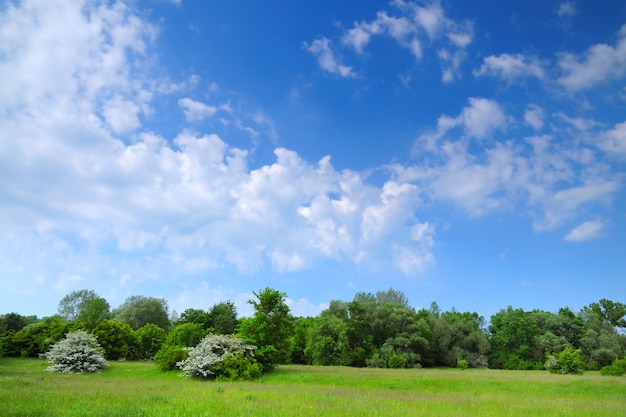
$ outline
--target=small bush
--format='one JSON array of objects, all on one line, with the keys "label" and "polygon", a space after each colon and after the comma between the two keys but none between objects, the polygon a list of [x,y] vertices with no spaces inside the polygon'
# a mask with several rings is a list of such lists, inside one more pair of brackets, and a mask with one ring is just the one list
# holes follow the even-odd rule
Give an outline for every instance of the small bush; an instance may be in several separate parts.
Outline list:
[{"label": "small bush", "polygon": [[584,363],[581,356],[581,352],[579,349],[575,349],[568,347],[558,354],[558,357],[552,354],[547,354],[547,359],[544,366],[550,373],[571,374],[583,374]]},{"label": "small bush", "polygon": [[76,373],[89,372],[98,372],[108,364],[104,357],[104,352],[94,336],[82,330],[68,333],[66,337],[53,345],[48,352],[41,355],[47,359],[52,365],[46,369],[51,372],[72,372]]},{"label": "small bush", "polygon": [[189,350],[181,346],[163,345],[159,351],[157,351],[154,357],[154,361],[159,369],[163,371],[169,371],[177,369],[177,363],[185,360],[188,356]]},{"label": "small bush", "polygon": [[228,353],[221,362],[219,362],[213,366],[212,370],[216,379],[221,380],[251,380],[260,377],[262,373],[262,367],[253,357],[240,353],[235,355]]},{"label": "small bush", "polygon": [[[189,377],[206,379],[221,376],[227,378],[230,371],[228,371],[223,363],[217,367],[215,366],[224,361],[230,355],[235,356],[242,355],[241,359],[234,359],[232,362],[233,366],[246,368],[250,367],[254,360],[252,352],[256,349],[256,346],[244,344],[242,340],[236,337],[228,335],[216,335],[210,334],[203,338],[196,347],[190,349],[188,357],[184,360],[177,363],[177,366]],[[237,374],[240,372],[234,369],[233,374]],[[218,369],[220,374],[215,374]]]},{"label": "small bush", "polygon": [[468,369],[469,365],[468,361],[464,359],[460,358],[458,358],[457,361],[457,368],[461,369],[463,370]]},{"label": "small bush", "polygon": [[469,353],[468,358],[467,356],[468,366],[471,368],[488,368],[489,364],[488,359],[485,355],[477,353]]},{"label": "small bush", "polygon": [[600,370],[600,374],[604,376],[622,376],[626,374],[626,359],[615,359],[611,365],[605,366]]},{"label": "small bush", "polygon": [[401,368],[405,368],[406,364],[406,358],[403,356],[398,354],[394,354],[389,358],[388,363],[388,367],[397,369]]}]

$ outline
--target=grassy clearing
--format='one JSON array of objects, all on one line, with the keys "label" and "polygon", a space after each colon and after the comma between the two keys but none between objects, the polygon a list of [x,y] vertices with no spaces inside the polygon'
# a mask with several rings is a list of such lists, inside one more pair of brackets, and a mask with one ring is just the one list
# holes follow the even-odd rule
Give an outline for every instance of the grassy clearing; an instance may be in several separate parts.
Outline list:
[{"label": "grassy clearing", "polygon": [[601,377],[596,373],[574,376],[553,375],[543,372],[439,369],[404,370],[360,369],[336,367],[285,366],[255,382],[222,382],[187,380],[180,377],[178,373],[161,373],[153,364],[140,362],[111,362],[110,367],[101,374],[69,375],[44,372],[48,364],[44,360],[0,358],[0,416],[126,416],[314,416],[603,416],[626,415],[626,378]]}]

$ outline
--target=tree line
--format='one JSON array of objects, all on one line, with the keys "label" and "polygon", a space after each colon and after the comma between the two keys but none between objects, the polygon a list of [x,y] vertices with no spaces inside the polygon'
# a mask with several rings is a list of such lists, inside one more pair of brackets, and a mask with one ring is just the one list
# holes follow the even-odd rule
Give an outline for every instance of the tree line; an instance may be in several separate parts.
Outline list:
[{"label": "tree line", "polygon": [[189,308],[180,314],[170,313],[165,299],[136,295],[113,310],[106,300],[90,290],[73,291],[60,301],[57,315],[41,318],[10,313],[0,316],[0,356],[38,357],[71,331],[83,330],[96,337],[107,359],[154,360],[162,370],[176,369],[176,364],[185,360],[190,348],[195,347],[208,335],[232,335],[255,347],[254,358],[265,372],[280,364],[300,364],[406,368],[419,367],[464,367],[532,370],[543,369],[550,360],[575,353],[585,369],[601,369],[626,355],[626,304],[605,299],[590,304],[576,313],[566,306],[554,312],[507,307],[492,315],[489,322],[475,312],[442,311],[434,301],[428,309],[413,309],[403,292],[392,289],[372,293],[358,292],[351,301],[334,300],[317,317],[294,317],[286,303],[286,294],[274,289],[266,288],[257,292],[249,302],[255,311],[252,317],[239,318],[234,303],[229,301],[218,303],[207,310]]}]

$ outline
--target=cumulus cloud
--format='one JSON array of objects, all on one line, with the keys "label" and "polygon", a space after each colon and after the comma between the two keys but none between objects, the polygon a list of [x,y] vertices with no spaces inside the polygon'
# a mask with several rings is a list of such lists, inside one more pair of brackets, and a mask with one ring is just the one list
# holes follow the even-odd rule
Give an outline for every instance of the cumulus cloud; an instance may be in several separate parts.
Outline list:
[{"label": "cumulus cloud", "polygon": [[510,83],[516,79],[534,77],[540,79],[544,79],[544,71],[543,66],[539,60],[535,57],[518,54],[513,55],[504,53],[497,56],[493,55],[484,58],[483,63],[479,69],[473,72],[475,76],[489,76],[502,78]]},{"label": "cumulus cloud", "polygon": [[564,240],[572,242],[581,242],[593,239],[599,237],[600,233],[606,226],[603,222],[599,221],[587,221],[572,229],[564,238]]},{"label": "cumulus cloud", "polygon": [[[76,276],[85,277],[84,285],[90,285],[92,277],[103,275],[121,289],[146,281],[174,279],[229,267],[245,273],[266,269],[281,272],[298,271],[325,260],[380,267],[395,267],[409,275],[421,274],[434,260],[432,251],[435,227],[415,215],[420,201],[416,185],[390,180],[382,185],[371,185],[366,174],[333,168],[329,156],[312,165],[290,149],[276,148],[274,160],[250,169],[250,150],[231,146],[217,133],[198,133],[185,128],[169,137],[150,130],[147,109],[155,96],[145,94],[149,86],[159,84],[136,58],[147,53],[156,28],[145,24],[129,8],[116,4],[82,9],[74,2],[57,0],[58,8],[49,9],[48,3],[30,3],[31,9],[10,5],[3,20],[21,22],[0,33],[0,47],[9,59],[0,63],[0,71],[12,80],[0,83],[4,93],[0,114],[3,137],[20,137],[19,141],[0,141],[0,172],[3,178],[12,178],[11,186],[2,185],[1,256],[14,257],[12,264],[30,265],[36,282],[63,283]],[[232,106],[215,107],[185,96],[198,82],[196,77],[158,90],[153,94],[182,95],[174,98],[188,122],[200,121],[220,111],[245,125],[276,133],[271,118],[261,111],[252,111],[244,121]],[[51,44],[70,53],[83,52],[60,63],[58,55],[47,53]],[[22,78],[21,67],[36,73],[31,83]],[[60,30],[56,19],[67,17],[73,24]],[[34,72],[30,65],[34,56],[40,61],[38,67],[52,70]],[[329,69],[346,75],[337,63],[326,61]],[[9,40],[19,39],[25,48],[14,48]],[[317,45],[322,56],[327,43],[323,41]],[[23,88],[13,90],[13,80]]]},{"label": "cumulus cloud", "polygon": [[356,76],[352,70],[352,67],[341,64],[339,60],[335,56],[334,52],[331,48],[331,42],[327,37],[322,37],[315,40],[310,44],[306,43],[303,44],[304,48],[315,56],[322,70],[332,74],[338,75],[344,78],[348,78]]},{"label": "cumulus cloud", "polygon": [[597,44],[590,47],[582,56],[578,56],[571,53],[564,53],[560,55],[558,64],[563,75],[556,81],[570,92],[578,92],[592,87],[598,84],[611,80],[621,79],[626,73],[626,24],[618,31],[618,38],[615,46],[604,44]]},{"label": "cumulus cloud", "polygon": [[181,98],[178,102],[179,106],[183,109],[184,114],[187,121],[200,121],[204,119],[212,117],[218,111],[217,107],[208,105],[198,101],[185,97],[187,98]]},{"label": "cumulus cloud", "polygon": [[[481,216],[495,210],[509,209],[520,204],[526,206],[536,231],[553,230],[592,206],[607,205],[622,186],[622,176],[609,168],[598,151],[612,152],[612,156],[619,159],[621,150],[622,123],[609,130],[599,132],[597,123],[569,118],[563,114],[556,114],[546,130],[551,133],[503,140],[501,133],[513,119],[504,113],[496,101],[473,97],[457,117],[443,115],[439,117],[436,129],[418,136],[414,145],[414,155],[424,162],[420,165],[393,167],[399,180],[417,184],[430,201],[451,201],[472,216]],[[536,130],[545,129],[544,110],[536,105],[529,105],[524,114],[524,120]],[[569,126],[577,126],[574,132]]]},{"label": "cumulus cloud", "polygon": [[444,115],[439,117],[436,130],[421,135],[417,140],[413,149],[414,153],[418,153],[422,150],[432,151],[436,148],[436,144],[452,130],[458,127],[462,128],[465,137],[481,140],[487,139],[496,131],[504,130],[509,119],[496,101],[478,97],[472,97],[468,99],[469,105],[462,109],[461,113],[455,117]]}]

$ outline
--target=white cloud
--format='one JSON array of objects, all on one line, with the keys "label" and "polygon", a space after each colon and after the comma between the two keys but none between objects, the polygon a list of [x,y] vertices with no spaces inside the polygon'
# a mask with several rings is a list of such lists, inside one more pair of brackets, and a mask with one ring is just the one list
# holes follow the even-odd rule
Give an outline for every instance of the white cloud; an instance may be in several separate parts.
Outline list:
[{"label": "white cloud", "polygon": [[179,106],[183,109],[184,114],[187,121],[200,121],[204,119],[212,117],[218,111],[217,107],[208,105],[198,101],[188,98],[183,98],[178,101]]},{"label": "white cloud", "polygon": [[489,76],[502,78],[509,82],[521,78],[535,77],[539,79],[544,79],[544,71],[542,63],[535,57],[518,54],[512,55],[504,53],[497,56],[493,55],[484,58],[483,63],[479,69],[473,72],[475,76]]},{"label": "white cloud", "polygon": [[581,56],[577,56],[571,53],[567,53],[561,54],[558,64],[563,74],[557,81],[570,92],[575,92],[587,89],[606,81],[619,79],[623,78],[626,73],[626,24],[619,30],[617,43],[614,47],[606,44],[597,44],[592,46]]},{"label": "white cloud", "polygon": [[570,1],[566,2],[564,2],[560,4],[556,12],[559,17],[572,17],[576,15],[577,13],[576,6],[574,2]]},{"label": "white cloud", "polygon": [[613,129],[600,133],[598,136],[597,146],[600,148],[610,156],[620,159],[626,159],[626,121],[615,125]]},{"label": "white cloud", "polygon": [[488,99],[480,98],[469,98],[470,106],[463,109],[461,116],[465,131],[468,135],[478,139],[488,138],[494,131],[506,129],[507,117],[497,102]]},{"label": "white cloud", "polygon": [[131,101],[126,100],[119,96],[115,96],[105,104],[102,113],[106,121],[111,127],[114,133],[127,133],[138,129],[141,125],[138,116],[140,109],[138,105]]},{"label": "white cloud", "polygon": [[487,139],[495,132],[499,130],[504,130],[509,119],[496,101],[478,97],[472,97],[468,99],[469,105],[462,109],[461,113],[456,117],[452,117],[445,115],[439,117],[436,130],[422,135],[418,139],[414,147],[414,152],[418,153],[422,150],[433,151],[436,147],[437,142],[447,135],[449,131],[457,127],[462,127],[465,137],[481,140]]},{"label": "white cloud", "polygon": [[581,242],[597,238],[600,236],[600,232],[607,226],[603,222],[599,221],[587,221],[572,229],[564,238],[564,240],[572,242]]},{"label": "white cloud", "polygon": [[530,104],[526,109],[524,115],[524,119],[533,129],[537,131],[542,129],[544,125],[545,115],[543,110],[541,107],[534,104]]},{"label": "white cloud", "polygon": [[338,75],[345,78],[354,77],[355,75],[351,67],[341,64],[335,55],[331,48],[329,38],[322,37],[313,41],[310,45],[305,42],[303,45],[305,49],[314,55],[317,59],[318,63],[323,70],[332,74]]},{"label": "white cloud", "polygon": [[[458,23],[446,17],[439,1],[432,1],[422,5],[412,2],[406,2],[402,0],[396,0],[391,3],[399,10],[399,16],[394,16],[384,10],[377,13],[376,18],[370,21],[355,22],[352,28],[346,30],[341,38],[342,45],[351,48],[359,54],[363,53],[373,37],[378,36],[388,36],[400,46],[406,49],[418,60],[423,59],[425,46],[433,46],[438,48],[437,53],[442,66],[442,79],[444,83],[449,83],[460,77],[460,67],[466,56],[465,50],[473,39],[473,25],[469,22]],[[319,64],[325,71],[346,77],[353,76],[352,67],[341,65],[335,57],[330,45],[330,40],[321,36],[310,45],[305,42],[304,47],[317,56]]]}]

